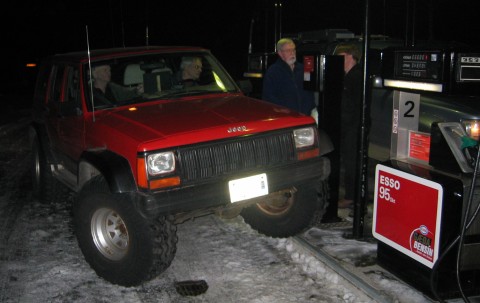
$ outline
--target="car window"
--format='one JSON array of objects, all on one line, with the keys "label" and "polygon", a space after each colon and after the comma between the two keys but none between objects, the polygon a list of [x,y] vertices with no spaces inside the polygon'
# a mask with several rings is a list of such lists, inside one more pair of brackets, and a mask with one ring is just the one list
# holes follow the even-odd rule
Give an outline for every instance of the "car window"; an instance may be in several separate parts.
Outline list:
[{"label": "car window", "polygon": [[[134,56],[91,62],[91,72],[85,64],[87,84],[85,94],[90,100],[93,95],[93,103],[96,110],[129,104],[133,104],[160,99],[172,99],[205,94],[239,91],[237,86],[217,60],[207,52],[175,53]],[[92,101],[89,101],[90,108]],[[90,73],[92,79],[90,83]]]},{"label": "car window", "polygon": [[65,67],[61,65],[56,65],[52,70],[52,72],[50,80],[49,99],[49,104],[55,104],[59,102],[60,102],[62,91],[62,85],[64,73],[64,69]]},{"label": "car window", "polygon": [[72,102],[78,104],[79,104],[79,72],[77,68],[69,67],[67,73],[67,91],[65,97],[65,102]]},{"label": "car window", "polygon": [[79,77],[79,72],[78,68],[72,66],[66,67],[66,91],[63,100],[62,99],[60,110],[62,115],[66,116],[79,115],[81,112],[81,104],[79,92],[80,92]]},{"label": "car window", "polygon": [[51,75],[52,67],[49,63],[44,63],[41,67],[38,74],[35,88],[35,92],[34,97],[35,105],[38,106],[42,104],[45,104],[49,81],[50,75]]}]

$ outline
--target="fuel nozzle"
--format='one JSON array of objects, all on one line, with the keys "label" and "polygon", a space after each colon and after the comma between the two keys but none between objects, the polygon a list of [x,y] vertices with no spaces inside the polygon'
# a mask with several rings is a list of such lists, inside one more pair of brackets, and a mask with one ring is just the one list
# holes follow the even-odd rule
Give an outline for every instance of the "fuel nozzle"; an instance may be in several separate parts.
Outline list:
[{"label": "fuel nozzle", "polygon": [[461,148],[469,164],[472,168],[475,167],[475,160],[477,159],[478,147],[478,141],[470,137],[466,136],[462,136],[461,139],[462,143]]}]

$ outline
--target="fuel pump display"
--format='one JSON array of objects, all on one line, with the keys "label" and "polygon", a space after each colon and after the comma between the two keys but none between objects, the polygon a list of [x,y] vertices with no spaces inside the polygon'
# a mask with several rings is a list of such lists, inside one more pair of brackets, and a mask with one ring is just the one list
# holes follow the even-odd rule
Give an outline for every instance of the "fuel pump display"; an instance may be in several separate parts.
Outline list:
[{"label": "fuel pump display", "polygon": [[480,52],[462,49],[417,49],[393,48],[386,51],[384,55],[384,67],[383,71],[384,85],[388,87],[429,92],[438,92],[450,95],[465,96],[480,96]]},{"label": "fuel pump display", "polygon": [[390,160],[376,166],[374,197],[374,210],[372,232],[378,243],[377,257],[380,265],[395,273],[404,280],[428,295],[437,299],[442,299],[480,295],[480,218],[476,215],[480,204],[480,184],[475,181],[474,160],[479,147],[467,149],[465,143],[467,139],[477,145],[472,127],[468,128],[456,121],[432,121],[430,133],[419,131],[419,119],[422,99],[440,97],[453,102],[459,96],[480,96],[480,53],[461,50],[396,48],[385,53],[384,70],[384,86],[393,89],[393,100]]},{"label": "fuel pump display", "polygon": [[395,74],[396,78],[415,79],[430,81],[441,81],[442,71],[442,54],[438,51],[423,52],[415,51],[400,51],[395,53]]}]

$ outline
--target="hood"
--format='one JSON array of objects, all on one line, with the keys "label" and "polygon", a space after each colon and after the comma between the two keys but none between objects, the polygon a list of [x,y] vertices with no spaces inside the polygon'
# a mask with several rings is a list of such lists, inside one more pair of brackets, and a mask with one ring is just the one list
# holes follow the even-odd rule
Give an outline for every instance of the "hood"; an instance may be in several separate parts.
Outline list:
[{"label": "hood", "polygon": [[118,108],[96,113],[96,128],[108,127],[112,134],[105,137],[113,136],[117,133],[128,137],[142,145],[145,150],[190,144],[236,136],[313,123],[311,118],[285,108],[263,101],[239,95],[225,95],[221,96],[191,99],[161,101],[139,104],[134,106]]}]

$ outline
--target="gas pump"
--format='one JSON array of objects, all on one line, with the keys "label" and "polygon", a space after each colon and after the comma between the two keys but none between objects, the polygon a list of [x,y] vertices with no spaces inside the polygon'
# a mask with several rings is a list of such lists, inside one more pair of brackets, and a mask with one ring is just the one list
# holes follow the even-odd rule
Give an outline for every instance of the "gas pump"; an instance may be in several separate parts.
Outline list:
[{"label": "gas pump", "polygon": [[[384,86],[394,89],[392,119],[390,160],[376,166],[372,232],[378,243],[377,257],[378,263],[427,295],[436,299],[444,299],[480,295],[480,217],[476,214],[480,206],[480,184],[476,180],[478,166],[475,162],[478,153],[477,142],[470,139],[464,127],[457,121],[433,121],[430,133],[418,131],[422,95],[454,97],[460,95],[477,94],[480,80],[480,52],[455,50],[402,48],[394,48],[384,53]],[[466,148],[465,142],[475,142]]]}]

